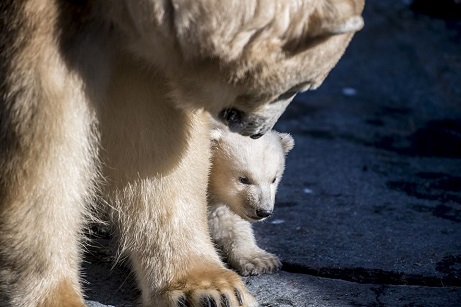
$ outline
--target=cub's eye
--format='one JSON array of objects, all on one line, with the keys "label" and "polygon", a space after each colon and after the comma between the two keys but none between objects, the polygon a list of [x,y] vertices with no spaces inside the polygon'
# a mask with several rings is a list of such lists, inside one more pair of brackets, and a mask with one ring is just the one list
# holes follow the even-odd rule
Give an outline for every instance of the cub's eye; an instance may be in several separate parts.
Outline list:
[{"label": "cub's eye", "polygon": [[251,184],[250,183],[250,180],[246,177],[239,177],[240,184],[241,183],[247,185]]},{"label": "cub's eye", "polygon": [[275,177],[272,181],[272,183],[275,183],[277,179],[277,177]]}]

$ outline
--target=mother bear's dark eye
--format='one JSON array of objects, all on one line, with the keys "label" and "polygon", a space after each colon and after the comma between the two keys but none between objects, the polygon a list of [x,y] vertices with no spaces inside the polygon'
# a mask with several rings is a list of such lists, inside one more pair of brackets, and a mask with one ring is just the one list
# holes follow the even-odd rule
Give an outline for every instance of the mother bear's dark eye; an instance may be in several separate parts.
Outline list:
[{"label": "mother bear's dark eye", "polygon": [[274,103],[283,100],[287,100],[291,98],[300,92],[300,91],[303,92],[309,89],[312,83],[313,82],[307,81],[303,82],[302,82],[292,87],[287,91],[276,98],[273,102]]},{"label": "mother bear's dark eye", "polygon": [[245,184],[247,185],[251,183],[249,179],[246,177],[239,177],[239,179],[240,183]]},{"label": "mother bear's dark eye", "polygon": [[289,99],[294,96],[299,92],[296,91],[288,91],[283,94],[282,94],[278,97],[277,98],[274,102],[281,101],[281,100],[285,100]]}]

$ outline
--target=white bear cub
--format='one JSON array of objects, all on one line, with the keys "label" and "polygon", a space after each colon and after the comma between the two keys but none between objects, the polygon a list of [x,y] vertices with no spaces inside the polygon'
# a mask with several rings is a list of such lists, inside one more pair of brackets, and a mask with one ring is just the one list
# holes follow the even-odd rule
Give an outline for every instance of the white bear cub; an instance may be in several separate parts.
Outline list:
[{"label": "white bear cub", "polygon": [[267,252],[257,246],[250,222],[260,221],[270,216],[273,211],[276,191],[283,174],[285,166],[285,156],[294,147],[294,140],[289,134],[270,131],[258,139],[253,139],[230,132],[226,129],[212,129],[212,165],[208,188],[209,198],[208,221],[212,238],[225,259],[231,267],[243,275],[257,275],[271,272],[282,266],[277,256]]}]

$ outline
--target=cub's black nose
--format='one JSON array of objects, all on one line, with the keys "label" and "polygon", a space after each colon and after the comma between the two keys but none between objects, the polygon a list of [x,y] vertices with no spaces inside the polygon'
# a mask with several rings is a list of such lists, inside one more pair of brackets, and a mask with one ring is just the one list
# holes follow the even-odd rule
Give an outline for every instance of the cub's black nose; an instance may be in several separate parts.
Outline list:
[{"label": "cub's black nose", "polygon": [[251,135],[250,138],[255,139],[257,139],[263,136],[263,134],[262,133],[258,133],[258,134]]},{"label": "cub's black nose", "polygon": [[257,208],[256,213],[257,217],[262,218],[266,218],[272,215],[272,210],[258,209]]}]

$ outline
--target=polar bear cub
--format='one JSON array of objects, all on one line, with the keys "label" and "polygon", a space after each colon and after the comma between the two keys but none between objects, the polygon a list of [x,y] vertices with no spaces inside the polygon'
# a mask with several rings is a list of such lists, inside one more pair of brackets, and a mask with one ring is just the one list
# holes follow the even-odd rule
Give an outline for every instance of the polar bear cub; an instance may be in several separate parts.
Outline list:
[{"label": "polar bear cub", "polygon": [[257,275],[274,271],[280,267],[281,263],[276,256],[263,250],[257,246],[250,222],[260,221],[270,216],[273,211],[276,191],[282,177],[285,166],[285,156],[294,147],[294,140],[289,134],[270,131],[260,138],[255,140],[218,128],[212,130],[212,166],[209,181],[209,204],[208,221],[212,238],[220,251],[231,267],[243,275]]}]

